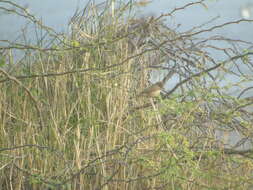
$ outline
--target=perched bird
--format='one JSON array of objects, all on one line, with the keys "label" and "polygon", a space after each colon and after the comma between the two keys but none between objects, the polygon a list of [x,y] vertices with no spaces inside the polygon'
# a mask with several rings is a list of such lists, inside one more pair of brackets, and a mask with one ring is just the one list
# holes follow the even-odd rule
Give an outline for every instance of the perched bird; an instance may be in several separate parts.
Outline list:
[{"label": "perched bird", "polygon": [[161,82],[158,82],[148,87],[141,92],[137,97],[143,96],[146,97],[150,97],[150,98],[159,96],[162,89],[163,89],[164,83],[160,81]]},{"label": "perched bird", "polygon": [[164,80],[159,81],[143,90],[138,96],[137,94],[137,97],[144,96],[144,97],[148,97],[150,98],[159,96],[161,91],[162,91],[165,84],[173,75],[176,71],[177,64],[175,64],[169,71],[163,79]]}]

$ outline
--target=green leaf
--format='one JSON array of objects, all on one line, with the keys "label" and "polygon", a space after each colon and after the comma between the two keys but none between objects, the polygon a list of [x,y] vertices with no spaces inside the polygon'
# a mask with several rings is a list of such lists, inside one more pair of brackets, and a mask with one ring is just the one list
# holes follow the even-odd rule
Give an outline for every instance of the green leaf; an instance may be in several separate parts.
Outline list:
[{"label": "green leaf", "polygon": [[0,68],[4,66],[6,63],[5,57],[4,56],[0,56]]}]

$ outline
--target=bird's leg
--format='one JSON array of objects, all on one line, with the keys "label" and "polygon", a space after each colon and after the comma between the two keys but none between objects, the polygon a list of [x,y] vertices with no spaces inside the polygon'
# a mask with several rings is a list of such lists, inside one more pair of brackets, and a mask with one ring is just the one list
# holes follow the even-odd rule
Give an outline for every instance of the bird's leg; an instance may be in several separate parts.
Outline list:
[{"label": "bird's leg", "polygon": [[158,112],[158,110],[154,103],[153,99],[151,98],[150,97],[150,101],[153,108],[156,113],[156,118],[158,124],[160,124],[156,127],[158,128],[159,125],[162,124],[162,121],[161,116]]}]

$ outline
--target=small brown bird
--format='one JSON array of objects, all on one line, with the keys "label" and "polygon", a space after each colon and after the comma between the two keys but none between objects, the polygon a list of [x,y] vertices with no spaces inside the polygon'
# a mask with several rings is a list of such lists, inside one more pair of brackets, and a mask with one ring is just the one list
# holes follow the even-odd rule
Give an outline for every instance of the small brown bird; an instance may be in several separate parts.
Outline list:
[{"label": "small brown bird", "polygon": [[137,97],[142,96],[146,97],[150,97],[150,98],[159,96],[162,89],[163,89],[164,83],[162,82],[158,82],[148,87],[141,92]]}]

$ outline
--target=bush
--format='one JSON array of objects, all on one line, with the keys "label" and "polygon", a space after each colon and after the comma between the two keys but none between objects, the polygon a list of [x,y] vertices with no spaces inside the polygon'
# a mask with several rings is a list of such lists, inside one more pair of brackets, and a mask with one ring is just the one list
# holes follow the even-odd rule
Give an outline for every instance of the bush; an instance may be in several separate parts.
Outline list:
[{"label": "bush", "polygon": [[[23,13],[24,17],[29,20],[48,37],[39,39],[35,45],[2,40],[0,66],[0,135],[1,169],[0,185],[5,189],[151,189],[249,189],[252,185],[252,149],[240,149],[242,144],[252,139],[252,111],[245,108],[253,103],[252,97],[242,98],[253,87],[245,87],[246,83],[252,82],[252,77],[244,73],[245,68],[252,69],[251,56],[251,43],[230,39],[220,36],[214,36],[203,38],[203,34],[231,24],[251,21],[242,19],[207,28],[203,25],[196,27],[189,31],[179,33],[177,29],[166,25],[165,19],[178,11],[183,11],[188,7],[200,4],[204,5],[203,1],[189,4],[158,17],[136,18],[134,11],[137,4],[132,1],[113,5],[111,0],[97,6],[90,3],[81,11],[75,13],[70,23],[71,30],[70,34],[59,34],[39,21],[23,8],[6,0],[4,3],[14,6],[13,14]],[[151,99],[137,96],[149,83],[153,83],[157,73],[167,85],[160,97]],[[233,146],[227,145],[226,137],[231,131],[235,131],[243,137]],[[24,55],[17,63],[13,61],[16,50],[22,51]],[[212,51],[216,51],[228,57],[221,61],[214,57]],[[226,43],[226,49],[212,44],[216,40]],[[236,87],[238,96],[229,94],[228,90]],[[241,50],[240,46],[250,44],[248,48]],[[237,78],[227,82],[227,76]],[[216,136],[221,132],[225,135]]]}]

